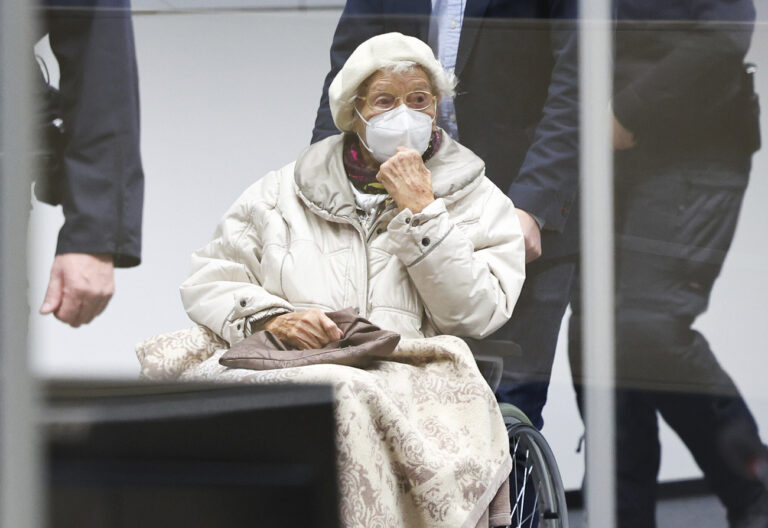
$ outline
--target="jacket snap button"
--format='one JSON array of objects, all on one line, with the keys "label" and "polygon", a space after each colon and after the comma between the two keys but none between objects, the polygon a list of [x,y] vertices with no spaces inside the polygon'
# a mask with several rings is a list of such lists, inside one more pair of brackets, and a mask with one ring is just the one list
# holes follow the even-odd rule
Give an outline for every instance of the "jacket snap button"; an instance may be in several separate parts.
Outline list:
[{"label": "jacket snap button", "polygon": [[410,216],[405,218],[405,223],[408,224],[410,224],[411,220]]},{"label": "jacket snap button", "polygon": [[430,244],[430,240],[428,237],[424,237],[421,242],[423,246],[427,246]]},{"label": "jacket snap button", "polygon": [[412,223],[413,228],[414,227],[418,227],[420,223],[419,220],[420,219],[414,219]]},{"label": "jacket snap button", "polygon": [[245,307],[247,305],[247,301],[244,299],[242,299],[239,304],[240,304],[241,307]]}]

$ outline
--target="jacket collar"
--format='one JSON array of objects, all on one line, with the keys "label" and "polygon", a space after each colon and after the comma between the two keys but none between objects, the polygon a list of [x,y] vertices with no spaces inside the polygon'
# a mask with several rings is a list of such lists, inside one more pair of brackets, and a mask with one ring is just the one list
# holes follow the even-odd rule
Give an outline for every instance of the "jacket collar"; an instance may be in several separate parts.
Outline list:
[{"label": "jacket collar", "polygon": [[[343,219],[349,222],[357,223],[356,205],[353,193],[348,182],[342,159],[343,135],[338,134],[312,145],[301,154],[296,162],[294,170],[294,179],[296,192],[309,208],[327,219]],[[479,185],[484,175],[484,162],[468,149],[451,139],[446,133],[442,132],[441,148],[425,165],[431,172],[434,193],[436,198],[443,198],[447,204],[454,202]]]}]

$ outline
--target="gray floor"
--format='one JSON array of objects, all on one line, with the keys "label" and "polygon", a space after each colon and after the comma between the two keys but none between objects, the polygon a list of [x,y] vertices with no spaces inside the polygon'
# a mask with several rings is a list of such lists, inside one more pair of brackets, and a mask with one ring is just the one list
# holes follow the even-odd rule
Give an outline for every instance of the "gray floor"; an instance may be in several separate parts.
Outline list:
[{"label": "gray floor", "polygon": [[[727,528],[725,509],[714,496],[702,496],[690,498],[660,501],[657,507],[657,528]],[[581,510],[569,511],[569,527],[574,528],[582,528],[586,526],[584,522],[584,512]]]}]

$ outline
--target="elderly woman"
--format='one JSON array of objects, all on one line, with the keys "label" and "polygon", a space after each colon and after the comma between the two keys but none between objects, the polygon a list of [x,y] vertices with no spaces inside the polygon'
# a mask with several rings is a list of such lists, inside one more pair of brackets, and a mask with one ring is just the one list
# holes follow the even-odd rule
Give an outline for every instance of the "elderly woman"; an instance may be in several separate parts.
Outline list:
[{"label": "elderly woman", "polygon": [[297,348],[317,348],[338,337],[338,328],[322,313],[351,306],[376,325],[410,338],[447,334],[484,338],[509,320],[524,279],[524,242],[512,203],[485,177],[483,162],[435,125],[438,99],[452,94],[452,77],[442,69],[429,47],[417,39],[393,33],[372,38],[356,49],[330,86],[329,95],[334,122],[343,133],[310,146],[297,161],[265,176],[247,190],[227,212],[212,242],[192,256],[192,273],[180,289],[188,315],[232,344],[263,328]]},{"label": "elderly woman", "polygon": [[442,334],[483,338],[509,320],[524,279],[524,242],[512,202],[485,177],[483,161],[435,127],[438,99],[453,94],[453,77],[444,71],[428,46],[415,38],[392,33],[366,40],[351,56],[329,88],[331,111],[341,134],[311,146],[294,162],[261,178],[241,196],[224,216],[213,241],[193,255],[191,276],[180,286],[184,305],[190,318],[232,346],[258,330],[267,330],[296,349],[315,349],[340,338],[340,329],[324,313],[350,307],[381,328],[399,333],[404,338],[390,361],[380,361],[366,371],[337,365],[317,365],[262,372],[225,368],[218,363],[221,350],[185,372],[182,378],[261,383],[288,382],[326,382],[335,386],[341,511],[345,526],[489,526],[485,512],[511,469],[506,433],[490,389],[479,374],[467,346],[454,337],[430,337]]}]

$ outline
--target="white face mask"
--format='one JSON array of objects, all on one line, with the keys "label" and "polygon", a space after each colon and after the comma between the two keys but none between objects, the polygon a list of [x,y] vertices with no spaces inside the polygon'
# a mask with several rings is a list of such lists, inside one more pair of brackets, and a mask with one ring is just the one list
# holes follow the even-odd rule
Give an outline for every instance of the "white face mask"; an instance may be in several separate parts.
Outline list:
[{"label": "white face mask", "polygon": [[386,161],[395,154],[398,147],[404,147],[411,148],[423,154],[429,146],[432,130],[433,118],[427,114],[409,108],[404,103],[393,109],[377,115],[366,121],[357,109],[354,110],[366,125],[366,133],[367,143],[358,135],[362,144],[372,155],[376,160],[382,163]]}]

